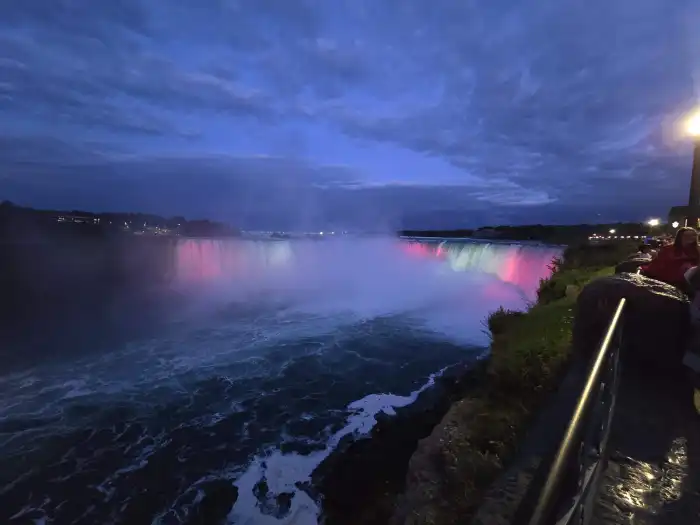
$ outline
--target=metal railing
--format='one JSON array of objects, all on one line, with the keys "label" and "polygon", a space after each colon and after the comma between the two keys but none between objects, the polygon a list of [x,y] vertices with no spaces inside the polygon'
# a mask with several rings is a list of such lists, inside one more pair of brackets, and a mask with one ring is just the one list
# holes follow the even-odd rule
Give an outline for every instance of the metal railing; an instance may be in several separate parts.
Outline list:
[{"label": "metal railing", "polygon": [[600,345],[592,360],[583,388],[559,446],[547,457],[543,458],[514,517],[513,525],[563,525],[584,524],[590,521],[601,478],[607,462],[607,448],[618,388],[620,371],[619,360],[622,332],[621,319],[626,301],[623,297],[619,302]]}]

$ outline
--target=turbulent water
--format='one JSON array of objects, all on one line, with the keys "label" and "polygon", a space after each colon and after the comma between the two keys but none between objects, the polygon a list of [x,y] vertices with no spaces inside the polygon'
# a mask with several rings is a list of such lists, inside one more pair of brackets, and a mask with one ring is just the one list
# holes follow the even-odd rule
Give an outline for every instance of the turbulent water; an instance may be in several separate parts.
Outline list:
[{"label": "turbulent water", "polygon": [[[87,322],[76,330],[94,334],[82,339],[78,350],[59,338],[40,361],[31,359],[0,376],[0,523],[94,524],[195,523],[207,486],[230,496],[230,486],[238,487],[238,498],[228,517],[229,523],[316,523],[318,507],[300,486],[343,435],[369,431],[378,412],[409,404],[445,366],[481,355],[488,341],[483,322],[488,312],[500,306],[522,309],[533,294],[558,249],[494,244],[410,243],[387,239],[278,242],[183,240],[176,246],[173,284],[148,301],[114,305],[128,314],[108,329],[92,330]],[[17,346],[13,353],[36,357],[37,348]]]}]

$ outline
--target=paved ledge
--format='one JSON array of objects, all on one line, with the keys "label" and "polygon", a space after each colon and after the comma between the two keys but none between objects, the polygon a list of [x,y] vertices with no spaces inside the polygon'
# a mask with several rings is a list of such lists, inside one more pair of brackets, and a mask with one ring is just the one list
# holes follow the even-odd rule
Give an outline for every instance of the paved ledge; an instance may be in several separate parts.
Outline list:
[{"label": "paved ledge", "polygon": [[582,358],[574,358],[559,387],[537,416],[521,445],[512,465],[488,490],[482,503],[472,521],[472,525],[509,525],[518,506],[527,489],[532,478],[540,463],[542,457],[558,445],[568,423],[582,388],[588,368],[588,363]]},{"label": "paved ledge", "polygon": [[653,371],[626,367],[623,371],[615,416],[611,430],[609,463],[604,475],[592,525],[680,525],[700,523],[700,418],[693,407],[691,386],[682,378],[672,375],[659,378]]}]

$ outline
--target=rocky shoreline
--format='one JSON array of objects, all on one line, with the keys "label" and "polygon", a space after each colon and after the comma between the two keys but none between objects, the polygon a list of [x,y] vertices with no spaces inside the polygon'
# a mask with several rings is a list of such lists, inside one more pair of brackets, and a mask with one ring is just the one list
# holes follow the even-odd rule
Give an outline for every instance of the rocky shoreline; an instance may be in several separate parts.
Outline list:
[{"label": "rocky shoreline", "polygon": [[409,462],[417,448],[419,440],[426,438],[440,422],[453,404],[481,382],[487,369],[487,359],[464,362],[450,367],[436,380],[435,385],[421,393],[416,401],[409,406],[397,409],[395,415],[381,415],[370,434],[360,439],[348,436],[339,445],[336,450],[317,467],[312,476],[311,487],[306,489],[315,498],[322,502],[322,522],[329,525],[384,525],[390,522],[399,497],[404,491]]}]

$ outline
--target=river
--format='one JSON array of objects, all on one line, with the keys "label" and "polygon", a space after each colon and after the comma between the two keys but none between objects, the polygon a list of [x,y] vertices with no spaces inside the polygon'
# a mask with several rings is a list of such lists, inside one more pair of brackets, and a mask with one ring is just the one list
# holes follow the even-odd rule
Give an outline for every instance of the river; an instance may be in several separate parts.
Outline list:
[{"label": "river", "polygon": [[109,305],[110,316],[97,324],[88,314],[66,321],[65,335],[40,343],[30,337],[11,348],[13,366],[0,374],[0,523],[83,524],[164,524],[197,523],[206,487],[236,488],[238,497],[227,519],[236,524],[316,524],[317,505],[300,487],[345,434],[368,432],[377,413],[409,404],[446,366],[482,355],[489,342],[484,323],[487,314],[500,306],[522,310],[534,297],[539,280],[549,274],[548,265],[560,248],[481,243],[412,243],[395,239],[338,239],[325,241],[260,241],[183,239],[175,244],[170,283],[149,288]]}]

